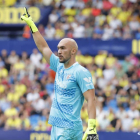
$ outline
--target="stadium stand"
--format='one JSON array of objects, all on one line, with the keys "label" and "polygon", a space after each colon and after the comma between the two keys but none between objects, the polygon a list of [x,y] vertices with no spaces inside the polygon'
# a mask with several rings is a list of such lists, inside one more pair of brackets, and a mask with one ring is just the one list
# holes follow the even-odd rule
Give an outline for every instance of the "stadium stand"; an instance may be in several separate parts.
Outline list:
[{"label": "stadium stand", "polygon": [[[6,6],[13,7],[20,7],[27,6],[25,7],[36,6],[46,8],[52,5],[53,9],[49,17],[49,22],[45,25],[38,25],[43,36],[47,39],[52,39],[54,38],[59,39],[64,37],[79,38],[86,38],[88,37],[98,39],[106,40],[114,38],[129,39],[134,38],[139,39],[139,32],[140,28],[139,26],[140,16],[139,9],[140,5],[140,1],[138,0],[119,0],[121,1],[115,0],[53,0],[23,0],[25,1],[19,0],[7,0],[3,1],[1,0],[0,2],[0,6],[2,7]],[[22,36],[21,32],[23,28],[18,28],[13,31],[17,30],[17,34],[11,31],[11,34],[7,32],[5,36],[13,37],[17,37]],[[12,30],[10,27],[9,32]],[[4,36],[3,32],[2,33]]]},{"label": "stadium stand", "polygon": [[[46,62],[40,53],[36,50],[35,48],[30,56],[24,51],[21,56],[17,55],[16,51],[12,51],[8,56],[6,50],[2,50],[0,58],[0,110],[1,114],[0,119],[0,128],[11,129],[15,128],[19,130],[21,129],[32,130],[50,130],[51,126],[47,122],[52,101],[53,95],[53,89],[55,73],[51,70]],[[101,51],[95,57],[82,55],[79,50],[76,60],[81,64],[88,69],[89,69],[93,77],[93,81],[96,89],[97,105],[97,125],[98,130],[111,131],[116,131],[120,130],[125,131],[134,131],[139,130],[140,112],[140,92],[139,94],[140,86],[140,61],[136,56],[132,54],[126,57],[124,61],[119,60],[111,54],[109,54],[105,51]],[[81,116],[83,121],[84,130],[87,126],[88,117],[86,109],[87,105],[85,101],[81,112]]]},{"label": "stadium stand", "polygon": [[[0,56],[0,128],[7,130],[13,129],[22,130],[20,129],[42,131],[51,129],[51,125],[48,124],[48,118],[53,96],[53,87],[55,74],[49,67],[42,55],[41,55],[35,48],[30,56],[25,51],[20,55],[16,54],[16,50],[11,51],[9,55],[6,50],[2,50]],[[49,16],[49,21],[47,25],[38,25],[39,30],[45,39],[60,39],[64,37],[77,38],[90,38],[108,40],[113,38],[124,39],[131,39],[133,38],[140,39],[140,15],[139,11],[140,7],[140,0],[83,0],[55,0],[55,2],[52,0],[23,0],[5,0],[4,4],[2,0],[0,0],[0,5],[12,7],[12,6],[19,7],[28,6],[26,7],[35,6],[46,7],[51,5],[54,8]],[[121,60],[106,51],[100,51],[96,56],[82,55],[79,50],[76,60],[91,72],[93,78],[93,82],[96,89],[97,105],[97,128],[98,130],[115,132],[119,130],[124,131],[140,131],[140,60],[133,54],[126,56],[125,60]],[[85,101],[81,113],[81,117],[83,122],[84,130],[86,129],[88,117],[86,108],[88,107]],[[27,39],[31,38],[28,27],[25,27],[22,33],[18,31],[17,35]],[[0,33],[0,37],[4,35],[9,37],[10,31],[8,32]]]}]

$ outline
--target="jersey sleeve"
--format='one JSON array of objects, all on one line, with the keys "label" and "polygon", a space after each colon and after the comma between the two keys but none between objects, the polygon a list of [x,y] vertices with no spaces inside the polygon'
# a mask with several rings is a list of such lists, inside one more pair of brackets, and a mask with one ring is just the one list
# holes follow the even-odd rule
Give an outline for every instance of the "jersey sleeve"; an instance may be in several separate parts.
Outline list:
[{"label": "jersey sleeve", "polygon": [[90,89],[94,89],[93,81],[92,80],[92,76],[88,70],[84,69],[81,70],[77,72],[77,77],[76,75],[77,82],[82,92],[83,93]]},{"label": "jersey sleeve", "polygon": [[54,56],[53,52],[50,58],[50,68],[56,72],[57,71],[57,67],[59,63],[59,59],[55,54]]}]

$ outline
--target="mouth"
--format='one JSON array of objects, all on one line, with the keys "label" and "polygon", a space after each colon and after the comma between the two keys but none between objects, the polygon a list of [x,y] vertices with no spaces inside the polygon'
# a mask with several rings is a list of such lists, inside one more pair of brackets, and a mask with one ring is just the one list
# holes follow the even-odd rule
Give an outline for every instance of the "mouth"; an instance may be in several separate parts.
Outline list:
[{"label": "mouth", "polygon": [[57,56],[61,59],[63,56]]}]

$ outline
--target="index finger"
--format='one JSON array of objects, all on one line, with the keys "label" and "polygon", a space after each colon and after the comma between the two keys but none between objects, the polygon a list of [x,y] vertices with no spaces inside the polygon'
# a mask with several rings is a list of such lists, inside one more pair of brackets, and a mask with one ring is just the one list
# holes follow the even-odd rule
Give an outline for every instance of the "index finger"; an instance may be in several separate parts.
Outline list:
[{"label": "index finger", "polygon": [[26,7],[24,7],[24,12],[26,17],[28,18],[30,15],[29,15]]}]

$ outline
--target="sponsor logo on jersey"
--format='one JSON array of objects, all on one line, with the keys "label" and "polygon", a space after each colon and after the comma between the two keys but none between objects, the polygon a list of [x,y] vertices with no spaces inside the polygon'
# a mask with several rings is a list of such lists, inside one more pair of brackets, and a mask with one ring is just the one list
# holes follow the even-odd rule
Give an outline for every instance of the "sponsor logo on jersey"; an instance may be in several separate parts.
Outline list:
[{"label": "sponsor logo on jersey", "polygon": [[86,78],[88,77],[84,78],[83,78],[86,82],[90,83],[91,81],[91,77]]}]

